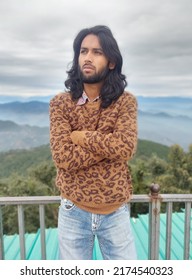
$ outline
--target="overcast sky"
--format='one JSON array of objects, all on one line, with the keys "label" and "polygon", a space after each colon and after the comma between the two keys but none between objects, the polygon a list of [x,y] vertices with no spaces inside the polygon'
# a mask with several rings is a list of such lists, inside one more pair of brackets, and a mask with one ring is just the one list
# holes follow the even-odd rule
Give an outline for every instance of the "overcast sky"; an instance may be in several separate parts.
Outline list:
[{"label": "overcast sky", "polygon": [[66,77],[66,70],[73,57],[72,46],[74,38],[81,29],[99,24],[109,25],[118,43],[124,59],[123,73],[127,76],[128,84],[128,89],[136,95],[155,96],[192,96],[192,0],[86,0],[0,0],[0,95],[32,96],[36,95],[54,95],[63,90]]}]

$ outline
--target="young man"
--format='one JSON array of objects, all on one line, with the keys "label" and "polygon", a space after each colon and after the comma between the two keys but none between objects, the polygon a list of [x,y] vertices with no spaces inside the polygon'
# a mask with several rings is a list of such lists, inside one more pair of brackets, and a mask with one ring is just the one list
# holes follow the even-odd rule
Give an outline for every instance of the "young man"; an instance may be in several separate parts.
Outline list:
[{"label": "young man", "polygon": [[53,160],[57,169],[57,175],[56,182],[61,194],[61,203],[58,218],[58,227],[60,259],[72,260],[92,259],[94,237],[97,236],[103,258],[112,260],[131,259],[136,259],[135,247],[131,229],[127,202],[131,199],[132,191],[131,177],[128,168],[127,162],[135,153],[137,142],[137,105],[135,97],[124,90],[127,84],[125,77],[122,73],[122,58],[117,43],[108,27],[104,26],[96,26],[91,28],[83,29],[76,37],[73,44],[74,56],[72,67],[68,72],[68,79],[64,82],[68,92],[57,94],[50,102],[50,142]]}]

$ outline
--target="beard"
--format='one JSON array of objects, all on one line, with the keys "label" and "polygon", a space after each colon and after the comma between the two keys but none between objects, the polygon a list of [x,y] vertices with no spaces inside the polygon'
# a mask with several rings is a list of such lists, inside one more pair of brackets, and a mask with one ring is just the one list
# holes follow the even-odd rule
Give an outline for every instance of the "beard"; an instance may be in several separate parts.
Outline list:
[{"label": "beard", "polygon": [[88,84],[93,84],[98,83],[104,80],[106,77],[109,71],[109,69],[107,65],[105,68],[104,68],[99,72],[89,76],[90,75],[85,75],[81,70],[79,66],[79,75],[82,82]]}]

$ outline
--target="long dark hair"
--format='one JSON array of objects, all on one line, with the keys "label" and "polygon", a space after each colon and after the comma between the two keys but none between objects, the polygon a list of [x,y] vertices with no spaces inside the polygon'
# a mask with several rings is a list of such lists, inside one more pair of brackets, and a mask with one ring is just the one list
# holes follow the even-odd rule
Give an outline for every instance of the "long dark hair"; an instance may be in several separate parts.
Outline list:
[{"label": "long dark hair", "polygon": [[76,37],[73,44],[74,56],[71,69],[67,71],[68,77],[65,83],[66,88],[68,89],[72,96],[72,100],[77,100],[82,95],[83,91],[83,84],[79,75],[78,60],[82,41],[87,35],[92,34],[98,36],[101,46],[105,55],[110,62],[115,64],[115,67],[109,71],[106,77],[100,93],[101,101],[101,108],[107,108],[111,103],[119,98],[123,92],[127,84],[125,75],[121,73],[122,69],[123,59],[116,41],[110,29],[107,26],[99,25],[94,27],[81,30]]}]

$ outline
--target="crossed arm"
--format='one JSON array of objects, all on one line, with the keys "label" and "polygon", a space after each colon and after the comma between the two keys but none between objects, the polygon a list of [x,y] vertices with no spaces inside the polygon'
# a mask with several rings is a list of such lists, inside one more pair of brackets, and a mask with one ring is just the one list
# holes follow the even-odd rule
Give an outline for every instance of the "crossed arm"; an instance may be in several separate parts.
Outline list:
[{"label": "crossed arm", "polygon": [[137,141],[137,106],[136,99],[131,95],[129,95],[129,98],[125,98],[122,103],[121,109],[117,120],[112,132],[107,134],[100,132],[99,129],[96,131],[73,131],[70,136],[73,143],[82,147],[86,148],[93,153],[96,153],[102,157],[110,159],[123,160],[129,160],[134,154],[136,149]]},{"label": "crossed arm", "polygon": [[77,170],[81,168],[86,168],[94,164],[95,164],[103,159],[101,156],[94,154],[86,148],[80,146],[73,143],[70,136],[72,132],[71,126],[66,115],[63,114],[63,110],[61,102],[57,101],[57,97],[50,101],[50,108],[49,112],[50,116],[50,144],[52,156],[54,162],[57,168],[61,168],[69,171],[73,171]]},{"label": "crossed arm", "polygon": [[107,134],[99,130],[95,131],[72,131],[70,124],[67,118],[63,113],[62,107],[59,102],[52,100],[50,103],[50,142],[53,159],[57,167],[73,171],[91,166],[106,158],[120,160],[127,160],[131,158],[136,150],[137,140],[137,105],[136,100],[132,95],[128,95],[123,99],[121,109],[115,125],[113,131]]}]

